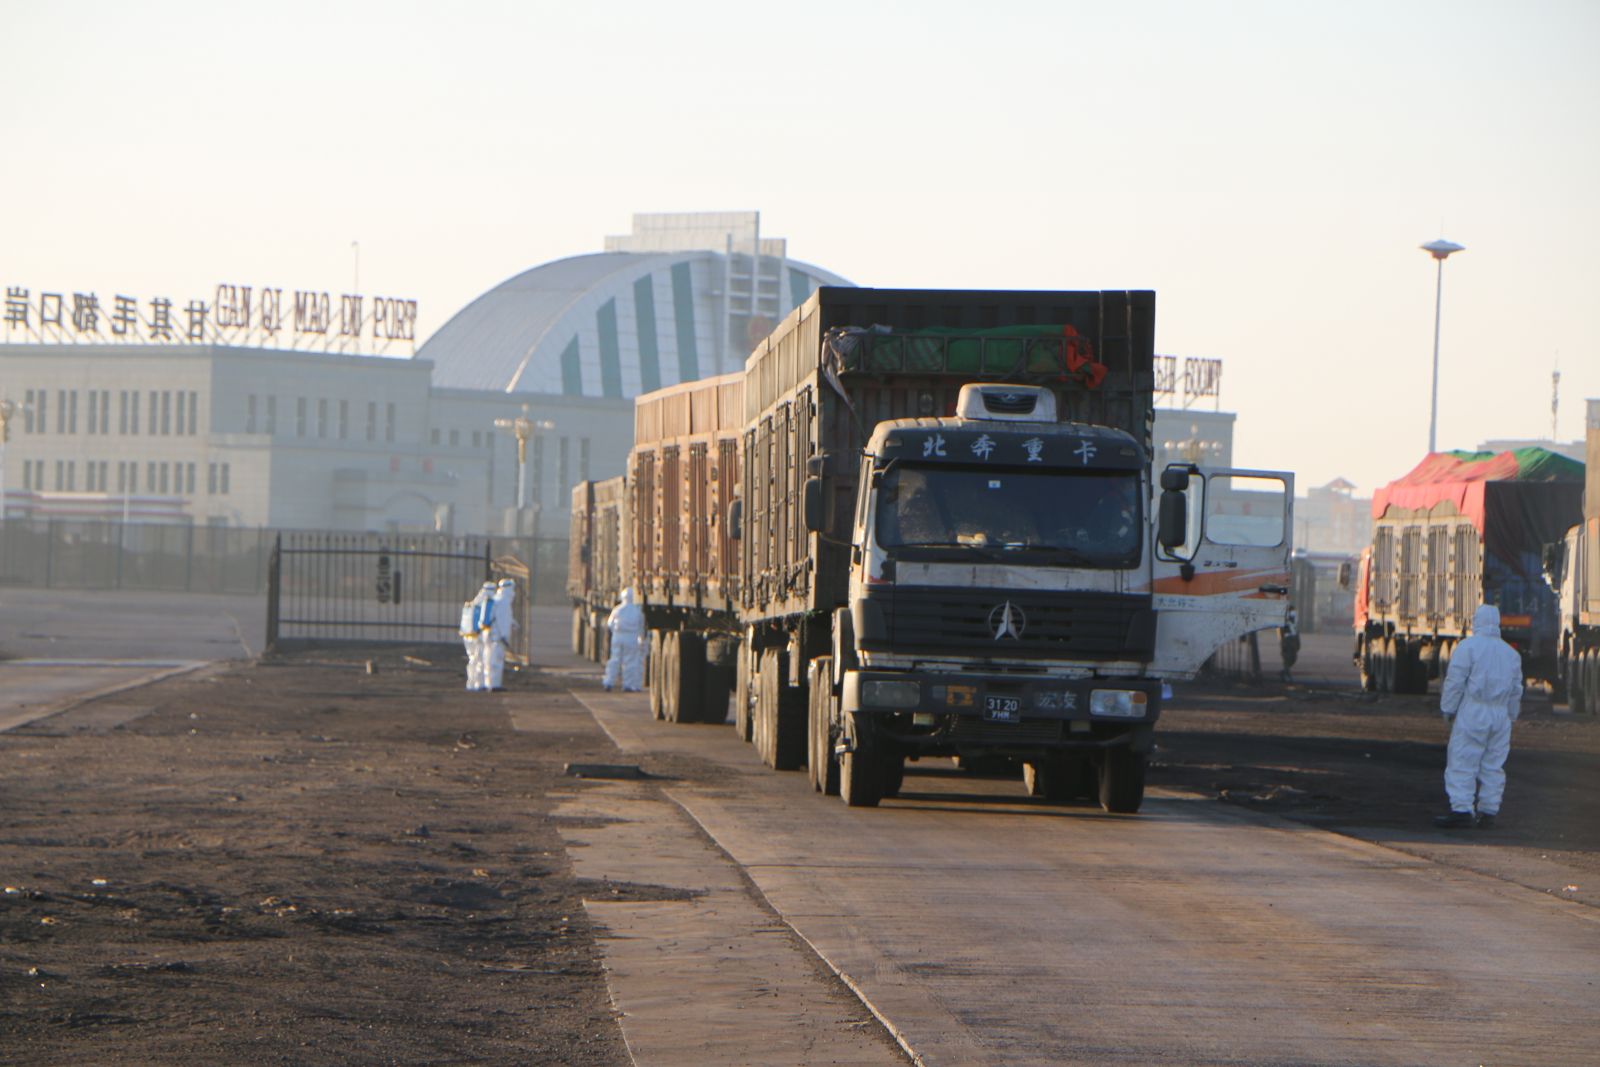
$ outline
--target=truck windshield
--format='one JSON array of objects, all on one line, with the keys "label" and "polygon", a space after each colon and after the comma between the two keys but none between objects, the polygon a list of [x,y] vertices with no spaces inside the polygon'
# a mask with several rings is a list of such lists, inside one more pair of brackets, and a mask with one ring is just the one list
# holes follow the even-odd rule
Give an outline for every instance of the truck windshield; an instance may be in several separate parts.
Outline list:
[{"label": "truck windshield", "polygon": [[886,548],[925,548],[1021,550],[1053,550],[1081,566],[1129,566],[1138,562],[1141,546],[1140,479],[1134,471],[1049,471],[988,468],[925,467],[894,465],[884,474],[878,487],[875,532],[879,545]]}]

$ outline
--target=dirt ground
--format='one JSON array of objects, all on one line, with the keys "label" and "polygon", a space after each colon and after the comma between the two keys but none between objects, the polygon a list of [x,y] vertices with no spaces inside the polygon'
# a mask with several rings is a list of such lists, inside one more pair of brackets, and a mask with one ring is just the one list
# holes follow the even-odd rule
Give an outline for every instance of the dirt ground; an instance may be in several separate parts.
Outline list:
[{"label": "dirt ground", "polygon": [[[508,708],[566,705],[569,680],[537,674],[516,678],[508,694],[465,695],[453,664],[424,665],[387,650],[366,674],[364,653],[314,654],[211,670],[105,698],[0,737],[0,1061],[24,1063],[390,1064],[501,1063],[627,1065],[582,899],[650,896],[651,888],[580,882],[572,876],[551,813],[567,761],[614,759],[611,743],[582,716],[571,730],[512,731]],[[1194,791],[1345,832],[1426,846],[1464,842],[1479,854],[1550,856],[1591,871],[1578,897],[1600,905],[1600,802],[1596,798],[1600,726],[1558,715],[1532,698],[1515,738],[1504,817],[1494,831],[1437,832],[1428,820],[1444,807],[1440,779],[1446,730],[1428,700],[1277,686],[1183,689],[1165,721],[1149,784]],[[684,760],[648,769],[682,779],[718,774],[716,767]]]}]

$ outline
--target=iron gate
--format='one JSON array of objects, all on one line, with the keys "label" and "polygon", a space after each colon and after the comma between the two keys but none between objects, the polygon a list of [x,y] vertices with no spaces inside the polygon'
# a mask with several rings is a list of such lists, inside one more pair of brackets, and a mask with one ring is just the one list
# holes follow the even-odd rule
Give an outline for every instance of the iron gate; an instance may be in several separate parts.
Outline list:
[{"label": "iron gate", "polygon": [[[490,538],[426,534],[330,533],[280,533],[269,564],[267,639],[269,647],[285,640],[381,642],[416,644],[458,644],[461,607],[497,569],[505,575],[506,566],[497,567]],[[527,599],[526,581],[519,581],[519,600]],[[526,626],[515,640],[526,641]]]}]

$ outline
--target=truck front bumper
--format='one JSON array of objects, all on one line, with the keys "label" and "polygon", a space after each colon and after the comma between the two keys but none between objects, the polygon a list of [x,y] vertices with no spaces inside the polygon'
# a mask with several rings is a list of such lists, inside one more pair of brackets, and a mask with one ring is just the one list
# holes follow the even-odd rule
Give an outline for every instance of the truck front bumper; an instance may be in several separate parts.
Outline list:
[{"label": "truck front bumper", "polygon": [[1161,682],[1154,679],[1026,677],[938,672],[861,670],[844,674],[840,710],[872,719],[876,728],[912,749],[1010,751],[1049,749],[1096,749],[1127,746],[1148,752],[1153,743],[1153,727],[1161,712]]}]

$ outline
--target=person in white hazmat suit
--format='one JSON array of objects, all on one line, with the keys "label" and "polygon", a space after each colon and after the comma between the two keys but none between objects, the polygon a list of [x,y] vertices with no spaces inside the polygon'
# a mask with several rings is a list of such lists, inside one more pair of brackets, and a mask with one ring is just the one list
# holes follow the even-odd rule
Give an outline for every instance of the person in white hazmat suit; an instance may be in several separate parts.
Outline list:
[{"label": "person in white hazmat suit", "polygon": [[639,692],[643,684],[643,654],[644,620],[642,608],[635,603],[632,588],[622,590],[619,604],[608,616],[606,625],[611,635],[611,647],[603,678],[603,688],[609,692],[620,683],[624,692]]},{"label": "person in white hazmat suit", "polygon": [[493,598],[497,588],[492,581],[485,581],[474,599],[475,607],[473,622],[474,643],[476,648],[474,684],[470,687],[475,691],[485,691],[489,689],[489,648],[494,606]]},{"label": "person in white hazmat suit", "polygon": [[470,692],[478,689],[478,667],[479,645],[476,627],[476,620],[480,593],[464,602],[460,619],[459,630],[467,657],[466,674],[466,690]]},{"label": "person in white hazmat suit", "polygon": [[503,676],[506,656],[514,620],[512,609],[516,591],[513,579],[500,579],[493,597],[493,610],[489,634],[487,678],[488,688],[494,691],[504,691]]},{"label": "person in white hazmat suit", "polygon": [[1498,608],[1485,604],[1475,609],[1471,636],[1460,643],[1451,658],[1441,695],[1441,711],[1447,720],[1453,720],[1444,779],[1451,811],[1433,820],[1440,827],[1492,826],[1501,804],[1506,778],[1503,767],[1510,750],[1512,723],[1518,718],[1523,687],[1523,667],[1520,654],[1500,637],[1500,618]]}]

